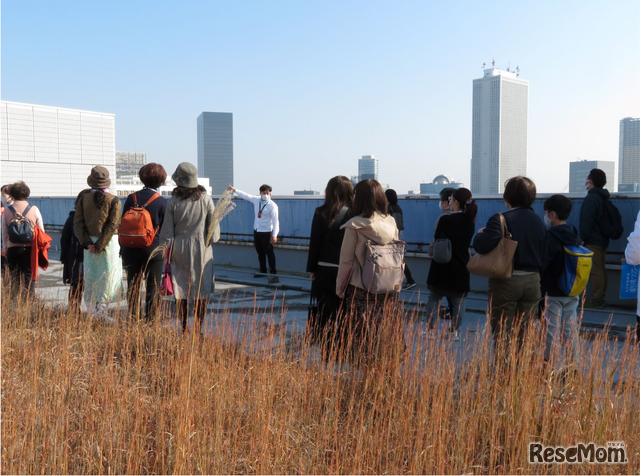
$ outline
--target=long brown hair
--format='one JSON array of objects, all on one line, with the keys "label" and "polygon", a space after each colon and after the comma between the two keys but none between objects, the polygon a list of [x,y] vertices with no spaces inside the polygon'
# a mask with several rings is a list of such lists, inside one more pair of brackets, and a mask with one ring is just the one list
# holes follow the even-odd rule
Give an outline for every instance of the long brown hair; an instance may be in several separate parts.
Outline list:
[{"label": "long brown hair", "polygon": [[356,186],[354,190],[355,195],[354,199],[352,216],[356,216],[360,215],[364,218],[370,218],[376,212],[386,216],[388,212],[388,201],[381,185],[377,180],[371,179],[366,179],[359,182]]},{"label": "long brown hair", "polygon": [[335,176],[329,180],[325,190],[325,200],[324,204],[317,208],[317,211],[330,227],[344,206],[350,208],[353,206],[353,186],[349,178],[345,176]]}]

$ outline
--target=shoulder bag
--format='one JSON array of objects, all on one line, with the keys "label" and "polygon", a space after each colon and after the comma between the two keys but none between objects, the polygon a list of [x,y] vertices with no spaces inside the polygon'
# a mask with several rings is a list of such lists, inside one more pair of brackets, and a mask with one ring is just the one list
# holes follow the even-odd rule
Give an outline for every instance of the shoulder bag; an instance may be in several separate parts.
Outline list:
[{"label": "shoulder bag", "polygon": [[517,246],[517,242],[513,240],[507,228],[505,218],[500,212],[501,238],[498,244],[493,250],[486,254],[477,253],[472,256],[467,265],[467,269],[473,274],[490,278],[503,279],[510,279],[513,272],[513,259]]}]

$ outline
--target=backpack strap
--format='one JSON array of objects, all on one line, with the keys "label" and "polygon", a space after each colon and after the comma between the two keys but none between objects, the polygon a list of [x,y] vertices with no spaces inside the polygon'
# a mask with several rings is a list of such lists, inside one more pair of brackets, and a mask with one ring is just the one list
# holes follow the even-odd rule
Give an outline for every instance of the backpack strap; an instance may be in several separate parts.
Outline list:
[{"label": "backpack strap", "polygon": [[137,200],[137,193],[134,192],[132,197],[134,202],[133,206],[137,208],[139,207]]},{"label": "backpack strap", "polygon": [[142,207],[143,208],[145,208],[151,203],[155,200],[160,197],[160,194],[156,192]]},{"label": "backpack strap", "polygon": [[33,206],[34,205],[29,204],[22,213],[16,211],[14,207],[12,205],[8,205],[9,210],[11,210],[15,217],[16,216],[21,216],[26,218],[26,216],[29,212]]}]

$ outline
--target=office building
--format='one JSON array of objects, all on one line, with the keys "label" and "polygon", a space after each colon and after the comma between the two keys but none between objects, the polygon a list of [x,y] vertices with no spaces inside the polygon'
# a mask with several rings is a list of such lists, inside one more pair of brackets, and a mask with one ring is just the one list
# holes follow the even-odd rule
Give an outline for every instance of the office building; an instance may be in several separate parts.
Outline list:
[{"label": "office building", "polygon": [[146,162],[146,153],[122,152],[116,152],[116,175],[117,179],[132,176],[138,176],[139,171]]},{"label": "office building", "polygon": [[582,193],[586,194],[586,188],[585,183],[590,171],[595,168],[603,170],[607,177],[607,185],[605,186],[610,192],[614,191],[615,185],[614,175],[615,171],[615,162],[611,161],[597,161],[581,160],[574,162],[570,162],[570,169],[569,192],[572,193]]},{"label": "office building", "polygon": [[634,118],[628,117],[620,120],[619,151],[619,167],[618,180],[620,192],[628,188],[627,185],[632,185],[640,183],[640,118]]},{"label": "office building", "polygon": [[0,183],[4,184],[22,180],[30,187],[32,197],[74,197],[82,190],[88,187],[86,181],[93,166],[102,165],[108,169],[114,182],[116,177],[115,162],[115,115],[113,114],[4,101],[0,101],[0,156],[1,162]]},{"label": "office building", "polygon": [[197,118],[197,147],[199,176],[209,178],[214,195],[221,195],[225,191],[227,186],[234,183],[233,158],[233,118],[232,113],[204,112]]},{"label": "office building", "polygon": [[421,183],[419,194],[424,195],[439,194],[441,190],[448,187],[453,188],[459,188],[464,187],[464,183],[457,182],[452,178],[445,175],[438,175],[433,179],[432,183]]},{"label": "office building", "polygon": [[361,156],[363,157],[358,161],[358,173],[359,181],[367,179],[372,179],[379,180],[378,159],[373,155]]},{"label": "office building", "polygon": [[520,79],[516,72],[504,71],[494,68],[485,69],[483,78],[473,80],[472,143],[471,174],[471,191],[475,194],[494,194],[503,193],[504,183],[508,178],[519,175],[526,175],[527,161],[528,94],[529,88],[528,81]]}]

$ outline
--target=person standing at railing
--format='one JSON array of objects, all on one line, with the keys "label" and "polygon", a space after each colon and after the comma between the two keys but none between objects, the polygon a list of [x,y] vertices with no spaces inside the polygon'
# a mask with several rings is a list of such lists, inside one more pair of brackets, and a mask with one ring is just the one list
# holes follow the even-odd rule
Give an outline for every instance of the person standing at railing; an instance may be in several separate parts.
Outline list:
[{"label": "person standing at railing", "polygon": [[252,203],[254,206],[255,217],[254,222],[254,245],[258,255],[260,270],[253,277],[258,277],[267,276],[267,258],[269,265],[270,282],[277,281],[276,259],[273,245],[277,243],[279,230],[279,221],[278,206],[271,198],[272,187],[266,184],[260,186],[260,196],[251,195],[237,189],[230,185],[226,188],[233,191],[241,198]]},{"label": "person standing at railing", "polygon": [[345,233],[341,226],[350,219],[350,210],[353,200],[353,186],[349,178],[345,176],[337,176],[330,179],[325,190],[325,203],[315,210],[312,222],[307,266],[307,270],[312,281],[311,292],[317,300],[317,311],[307,323],[307,336],[311,343],[320,342],[329,346],[333,339],[332,330],[335,325],[337,313],[341,302],[336,293],[336,282],[339,266],[341,248]]},{"label": "person standing at railing", "polygon": [[457,188],[451,196],[449,204],[451,213],[440,217],[435,234],[436,239],[448,239],[451,246],[451,256],[448,262],[439,262],[432,260],[427,281],[429,292],[426,308],[426,313],[428,321],[428,327],[433,330],[442,298],[446,296],[450,307],[451,318],[450,335],[454,341],[459,341],[459,331],[465,311],[465,298],[470,289],[470,274],[466,267],[470,258],[469,249],[475,230],[474,224],[478,207],[469,189],[464,188]]},{"label": "person standing at railing", "polygon": [[[397,192],[392,189],[386,189],[385,194],[389,203],[389,214],[396,220],[396,224],[399,231],[399,239],[404,241],[404,218],[402,209],[398,204]],[[407,290],[416,287],[416,283],[409,268],[407,263],[405,261],[405,266],[404,273],[406,278],[406,282],[403,288]]]},{"label": "person standing at railing", "polygon": [[[628,236],[628,243],[625,252],[625,258],[627,262],[632,265],[640,265],[640,213],[639,213],[636,220],[633,232]],[[640,345],[640,285],[638,288],[637,322],[636,330],[637,338],[637,344]]]},{"label": "person standing at railing", "polygon": [[122,264],[119,254],[120,249],[116,235],[121,216],[121,205],[118,197],[110,193],[109,189],[111,182],[108,169],[101,166],[94,166],[86,181],[91,188],[81,191],[76,201],[76,212],[74,216],[74,229],[79,240],[84,249],[84,298],[89,311],[100,317],[107,317],[108,303],[118,298],[122,289]]},{"label": "person standing at railing", "polygon": [[198,183],[198,170],[193,164],[186,162],[180,163],[171,177],[176,185],[167,204],[160,234],[160,245],[171,248],[170,257],[170,267],[178,317],[184,334],[187,330],[189,302],[194,300],[195,327],[194,332],[198,330],[203,337],[203,320],[211,295],[215,290],[214,259],[212,245],[207,241],[213,226],[214,203],[211,197],[206,194],[206,189]]},{"label": "person standing at railing", "polygon": [[[508,344],[516,337],[518,344],[522,344],[526,329],[536,312],[541,297],[540,276],[544,257],[547,231],[542,219],[533,211],[532,205],[536,197],[536,185],[530,178],[517,176],[507,180],[504,190],[503,199],[509,210],[503,213],[507,229],[517,243],[513,261],[513,273],[509,279],[489,278],[488,288],[491,317],[491,329],[495,345],[502,336]],[[497,213],[490,218],[485,228],[479,229],[474,240],[474,247],[477,253],[487,254],[497,247],[502,239],[501,214]],[[513,334],[518,327],[518,336]]]}]

